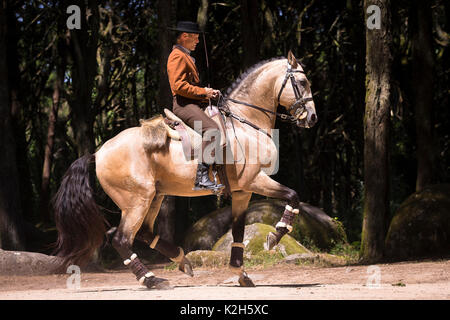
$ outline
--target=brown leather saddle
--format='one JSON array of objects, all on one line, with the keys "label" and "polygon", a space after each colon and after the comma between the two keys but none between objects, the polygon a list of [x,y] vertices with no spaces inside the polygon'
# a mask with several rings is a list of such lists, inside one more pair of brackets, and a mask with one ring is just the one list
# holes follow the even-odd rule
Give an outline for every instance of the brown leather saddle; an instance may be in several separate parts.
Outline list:
[{"label": "brown leather saddle", "polygon": [[[199,150],[201,151],[202,141],[202,136],[193,129],[187,125],[171,111],[167,109],[163,109],[166,116],[164,120],[171,133],[168,135],[173,139],[181,141],[183,151],[186,161],[194,160],[198,158]],[[226,126],[222,115],[216,106],[209,106],[205,109],[205,113],[218,124],[220,135],[220,147],[222,151],[222,154],[225,158],[225,151],[227,144]],[[225,165],[218,165],[214,164],[211,168],[210,175],[212,175],[217,184],[216,175],[218,175],[219,181],[225,185],[225,189],[218,190],[217,194],[221,194],[227,197],[231,197],[231,190],[226,171]]]},{"label": "brown leather saddle", "polygon": [[[163,109],[166,116],[165,121],[167,125],[178,133],[179,137],[178,139],[175,137],[176,140],[180,140],[182,144],[184,154],[187,161],[196,159],[202,144],[202,136],[193,129],[187,125],[171,111],[167,109]],[[206,114],[217,123],[220,133],[220,148],[225,148],[227,144],[226,128],[225,123],[219,109],[215,106],[208,106],[205,110]]]}]

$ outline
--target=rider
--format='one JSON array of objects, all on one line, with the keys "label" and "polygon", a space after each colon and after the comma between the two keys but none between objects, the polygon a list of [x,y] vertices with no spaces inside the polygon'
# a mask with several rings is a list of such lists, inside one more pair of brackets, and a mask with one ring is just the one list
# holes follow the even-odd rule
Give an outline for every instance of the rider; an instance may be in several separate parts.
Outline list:
[{"label": "rider", "polygon": [[[168,58],[167,67],[168,78],[173,96],[173,113],[193,129],[195,121],[201,121],[201,132],[198,132],[203,136],[208,130],[220,130],[215,121],[208,117],[202,109],[208,105],[208,99],[216,99],[220,96],[220,91],[207,87],[200,87],[199,73],[195,64],[195,59],[189,54],[195,50],[199,40],[199,34],[202,32],[197,23],[188,21],[179,21],[176,28],[170,28],[178,32],[175,44]],[[208,189],[215,190],[224,186],[220,184],[217,185],[209,179],[209,166],[214,163],[214,160],[208,164],[207,160],[215,157],[214,148],[209,158],[202,155],[201,160],[198,165],[194,189]],[[215,142],[215,135],[212,135],[210,140],[203,139],[202,146],[202,152],[206,149],[208,145]]]}]

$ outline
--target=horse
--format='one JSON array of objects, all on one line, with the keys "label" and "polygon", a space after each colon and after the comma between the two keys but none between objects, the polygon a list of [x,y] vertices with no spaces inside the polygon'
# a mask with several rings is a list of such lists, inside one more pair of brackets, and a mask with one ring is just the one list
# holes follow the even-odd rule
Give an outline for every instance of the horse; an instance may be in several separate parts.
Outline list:
[{"label": "horse", "polygon": [[[103,242],[107,232],[106,221],[95,202],[90,184],[89,168],[94,162],[96,176],[103,190],[121,210],[121,219],[118,227],[109,231],[112,245],[140,283],[148,288],[164,289],[171,288],[169,281],[158,277],[146,267],[132,251],[134,239],[143,240],[149,247],[158,251],[178,265],[179,270],[193,277],[193,268],[182,249],[154,234],[154,224],[165,195],[191,197],[210,195],[210,190],[193,190],[198,160],[185,159],[181,142],[171,136],[163,117],[159,116],[146,121],[140,126],[126,129],[106,142],[93,154],[86,154],[73,162],[63,177],[60,187],[54,197],[53,205],[58,236],[56,244],[56,254],[63,258],[63,265],[75,264],[80,265],[86,264]],[[273,248],[283,236],[292,230],[292,221],[299,212],[300,204],[297,192],[273,180],[267,171],[268,163],[278,158],[278,149],[272,138],[277,116],[301,127],[311,127],[318,121],[309,83],[302,66],[291,52],[287,56],[264,61],[255,65],[242,74],[229,89],[220,108],[226,116],[227,131],[231,132],[229,140],[236,141],[234,151],[239,150],[245,161],[237,161],[236,157],[224,164],[232,205],[232,242],[229,268],[238,275],[239,286],[250,287],[255,286],[243,267],[245,213],[253,193],[287,201],[282,217],[276,226],[276,232],[267,234],[267,249]],[[265,150],[265,161],[250,158],[249,144]],[[277,108],[282,105],[289,113],[278,113]]]}]

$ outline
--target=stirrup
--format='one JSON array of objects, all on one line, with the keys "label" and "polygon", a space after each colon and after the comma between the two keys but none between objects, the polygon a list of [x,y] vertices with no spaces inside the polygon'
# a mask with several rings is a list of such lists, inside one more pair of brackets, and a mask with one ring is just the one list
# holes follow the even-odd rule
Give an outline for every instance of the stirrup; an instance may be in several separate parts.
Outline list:
[{"label": "stirrup", "polygon": [[[208,169],[210,168],[206,165],[206,172],[204,172],[208,178],[207,179],[208,185],[202,185],[201,182],[201,176],[199,176],[199,171],[197,171],[197,175],[195,183],[193,190],[197,191],[198,190],[211,190],[214,194],[218,194],[226,187],[222,184],[218,184],[217,179],[217,171],[213,169],[212,172],[214,178],[214,182],[209,179]],[[198,164],[201,165],[205,165],[203,164]]]},{"label": "stirrup", "polygon": [[221,184],[216,184],[212,186],[202,186],[198,184],[194,186],[192,190],[198,191],[199,190],[210,190],[214,193],[219,193],[225,186]]}]

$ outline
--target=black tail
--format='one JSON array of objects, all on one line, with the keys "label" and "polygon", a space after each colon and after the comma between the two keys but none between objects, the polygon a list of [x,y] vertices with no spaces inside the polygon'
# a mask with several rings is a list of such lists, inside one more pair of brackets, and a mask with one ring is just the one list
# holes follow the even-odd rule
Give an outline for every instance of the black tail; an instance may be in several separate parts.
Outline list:
[{"label": "black tail", "polygon": [[95,155],[88,154],[74,161],[63,177],[60,187],[53,200],[56,227],[58,231],[55,254],[63,258],[63,266],[74,264],[82,266],[86,264],[96,249],[102,244],[106,230],[105,220],[94,199],[93,192],[89,182],[89,164],[95,161]]}]

